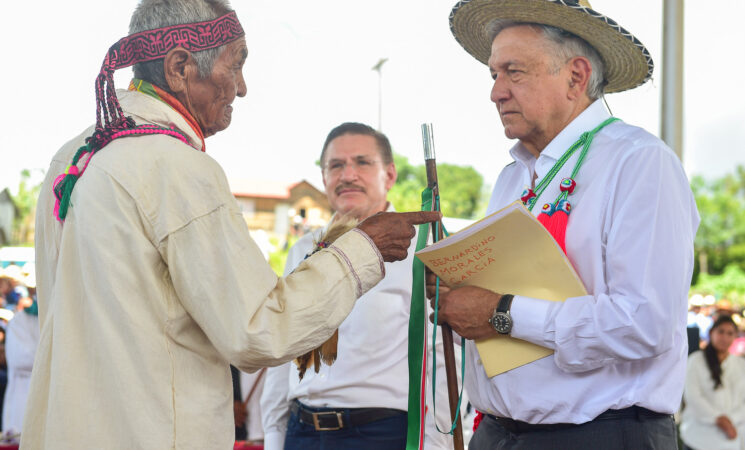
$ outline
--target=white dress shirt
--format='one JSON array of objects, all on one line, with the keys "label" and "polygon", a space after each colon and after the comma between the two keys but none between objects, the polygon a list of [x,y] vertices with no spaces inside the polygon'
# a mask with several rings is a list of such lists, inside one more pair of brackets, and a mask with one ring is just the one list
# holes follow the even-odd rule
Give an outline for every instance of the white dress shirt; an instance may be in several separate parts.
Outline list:
[{"label": "white dress shirt", "polygon": [[[679,408],[685,375],[687,294],[693,267],[693,242],[699,219],[688,181],[676,155],[661,141],[642,129],[615,121],[597,133],[576,179],[577,187],[569,197],[572,207],[566,235],[567,255],[590,294],[558,302],[515,296],[511,309],[514,324],[511,335],[555,350],[555,354],[489,379],[485,373],[473,342],[469,342],[465,385],[472,403],[479,411],[533,423],[582,423],[593,419],[604,411],[638,405],[660,413],[672,413]],[[535,170],[538,184],[558,159],[580,136],[610,117],[600,99],[585,110],[551,141],[537,159],[518,142],[510,151],[515,160],[498,176],[488,209],[489,214],[519,199],[524,188],[530,185]],[[553,202],[559,194],[559,181],[570,174],[579,155],[579,150],[565,165],[538,200],[533,211],[536,216],[545,202]]]},{"label": "white dress shirt", "polygon": [[[309,367],[300,381],[296,364],[291,363],[269,369],[261,401],[266,450],[283,449],[291,401],[295,399],[308,406],[338,408],[365,408],[369,407],[392,408],[406,411],[408,407],[408,327],[412,281],[412,266],[416,244],[415,236],[409,249],[407,258],[403,261],[385,264],[385,278],[357,301],[351,313],[339,328],[338,357],[332,366],[321,364],[319,374]],[[450,418],[441,336],[438,328],[437,423],[441,430],[449,430]],[[322,230],[305,235],[289,250],[284,274],[289,274],[313,248],[314,242],[319,240]],[[427,413],[425,435],[425,448],[452,448],[452,438],[438,433],[434,427],[430,385],[427,389]],[[428,322],[428,364],[427,373],[431,373],[431,324]],[[456,348],[456,365],[460,365],[460,351]]]},{"label": "white dress shirt", "polygon": [[[709,369],[706,363],[703,351],[697,351],[689,356],[684,395],[685,405],[681,417],[680,436],[688,446],[698,450],[738,450],[745,449],[745,359],[730,354],[721,364],[722,370],[722,386],[715,390]],[[738,435],[735,439],[729,440],[724,433],[716,424],[716,418],[725,414],[737,429]]]}]

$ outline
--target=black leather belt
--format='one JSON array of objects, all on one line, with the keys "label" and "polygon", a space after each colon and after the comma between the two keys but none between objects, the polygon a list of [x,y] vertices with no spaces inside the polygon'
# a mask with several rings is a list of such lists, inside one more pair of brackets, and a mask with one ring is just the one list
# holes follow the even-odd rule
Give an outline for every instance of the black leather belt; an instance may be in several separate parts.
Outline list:
[{"label": "black leather belt", "polygon": [[386,408],[356,408],[344,409],[310,408],[303,405],[295,400],[291,405],[291,412],[297,415],[301,423],[314,426],[316,431],[332,431],[362,425],[387,418],[406,414],[406,411]]},{"label": "black leather belt", "polygon": [[[511,433],[516,434],[539,431],[553,431],[576,427],[583,424],[560,423],[552,424],[532,424],[508,418],[505,418],[488,415],[492,418],[497,421],[500,425]],[[610,409],[597,416],[593,421],[635,418],[641,420],[655,418],[671,417],[671,414],[658,413],[636,405],[630,407],[618,410]]]}]

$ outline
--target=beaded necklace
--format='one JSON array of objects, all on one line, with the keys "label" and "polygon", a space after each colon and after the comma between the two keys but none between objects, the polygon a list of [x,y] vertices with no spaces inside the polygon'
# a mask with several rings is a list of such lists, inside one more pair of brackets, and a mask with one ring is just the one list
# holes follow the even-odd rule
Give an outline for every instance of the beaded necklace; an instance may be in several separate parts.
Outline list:
[{"label": "beaded necklace", "polygon": [[571,204],[568,200],[568,196],[573,193],[576,187],[575,179],[584,160],[595,135],[607,125],[620,119],[611,116],[591,131],[584,132],[576,142],[570,146],[542,179],[534,189],[525,188],[521,196],[521,200],[531,212],[537,201],[564,165],[580,147],[583,147],[570,176],[561,180],[560,185],[560,193],[554,202],[544,204],[537,220],[542,223],[552,235],[566,254],[565,239],[566,228],[568,221],[568,216],[571,211]]}]

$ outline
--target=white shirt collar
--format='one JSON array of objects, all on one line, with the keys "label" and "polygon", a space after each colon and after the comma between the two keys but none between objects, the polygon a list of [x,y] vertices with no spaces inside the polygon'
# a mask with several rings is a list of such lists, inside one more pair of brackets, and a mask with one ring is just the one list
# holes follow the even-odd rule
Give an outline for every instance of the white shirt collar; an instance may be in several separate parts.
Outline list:
[{"label": "white shirt collar", "polygon": [[[544,149],[540,154],[540,158],[549,158],[553,160],[558,160],[568,148],[578,140],[582,133],[592,130],[598,125],[611,116],[602,99],[598,99],[583,111],[558,134]],[[530,169],[536,159],[523,145],[520,141],[511,148],[510,153],[515,161],[524,165]]]}]

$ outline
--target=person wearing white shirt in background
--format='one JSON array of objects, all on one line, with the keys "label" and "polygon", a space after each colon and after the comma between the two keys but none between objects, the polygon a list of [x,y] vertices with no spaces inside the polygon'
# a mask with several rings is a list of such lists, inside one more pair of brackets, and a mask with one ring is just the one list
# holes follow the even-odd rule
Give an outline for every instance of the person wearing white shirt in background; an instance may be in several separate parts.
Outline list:
[{"label": "person wearing white shirt in background", "polygon": [[[339,327],[338,356],[332,366],[321,364],[318,374],[310,367],[301,380],[294,362],[268,369],[261,402],[266,450],[295,449],[396,449],[405,447],[407,422],[408,364],[407,336],[415,243],[414,239],[406,260],[385,264],[385,279],[356,303],[350,315]],[[329,132],[320,157],[324,185],[330,205],[339,215],[347,215],[361,220],[382,211],[393,211],[386,194],[396,181],[397,174],[389,141],[383,134],[364,124],[344,123]],[[290,274],[320,240],[324,229],[302,237],[289,251],[285,273]],[[433,423],[431,398],[429,404],[425,438],[426,448],[452,448],[452,438],[438,433]],[[438,378],[437,421],[441,429],[449,429],[449,414],[444,369]],[[438,363],[444,361],[439,347]],[[318,424],[313,422],[313,413],[317,413]]]},{"label": "person wearing white shirt in background", "polygon": [[745,450],[745,359],[729,354],[728,350],[737,335],[737,326],[730,316],[722,315],[716,319],[710,330],[710,340],[704,350],[695,352],[689,356],[684,395],[684,407],[681,417],[681,438],[688,447],[695,450]]},{"label": "person wearing white shirt in background", "polygon": [[[491,100],[495,103],[507,137],[519,140],[509,152],[515,161],[504,168],[496,180],[487,215],[522,199],[563,248],[589,294],[556,302],[470,287],[441,291],[439,318],[467,340],[466,387],[471,403],[485,415],[469,444],[469,449],[677,449],[676,429],[671,415],[679,408],[685,376],[687,295],[693,268],[693,240],[700,220],[686,176],[676,155],[660,140],[643,129],[613,119],[603,102],[603,94],[631,89],[650,79],[654,65],[643,45],[616,22],[594,10],[583,0],[464,0],[457,3],[450,16],[451,29],[460,45],[489,68],[493,81]],[[554,350],[554,354],[488,379],[483,370],[473,340],[505,334]],[[428,276],[428,292],[431,297],[433,277]],[[535,272],[536,283],[540,283],[541,272]]]},{"label": "person wearing white shirt in background", "polygon": [[22,301],[28,306],[17,312],[7,326],[6,333],[5,351],[8,370],[8,384],[5,392],[2,422],[4,431],[21,432],[31,378],[32,369],[39,341],[40,334],[37,302],[25,297]]}]

